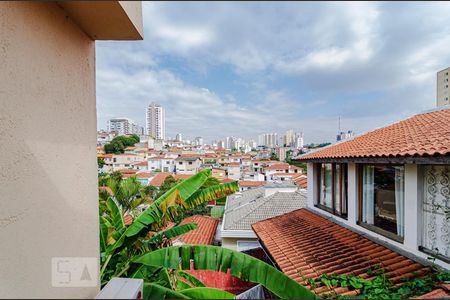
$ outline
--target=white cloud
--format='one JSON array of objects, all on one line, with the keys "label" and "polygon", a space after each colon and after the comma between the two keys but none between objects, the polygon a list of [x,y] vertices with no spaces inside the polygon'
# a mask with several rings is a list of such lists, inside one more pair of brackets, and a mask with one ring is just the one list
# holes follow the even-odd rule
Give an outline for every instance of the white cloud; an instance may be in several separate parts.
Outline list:
[{"label": "white cloud", "polygon": [[[450,54],[447,50],[450,40],[449,5],[445,3],[394,3],[376,2],[340,3],[279,2],[247,3],[187,3],[145,2],[144,7],[145,40],[141,42],[99,43],[97,54],[98,66],[98,107],[100,127],[104,127],[107,118],[120,115],[130,116],[143,124],[145,106],[152,101],[161,101],[168,109],[168,131],[172,136],[177,130],[192,136],[218,137],[226,135],[254,136],[263,131],[283,131],[289,128],[304,129],[307,138],[317,141],[335,136],[337,114],[343,114],[350,129],[361,132],[434,105],[436,71],[449,66]],[[232,73],[226,79],[210,73],[216,67],[230,68]],[[214,86],[226,86],[221,93]]]}]

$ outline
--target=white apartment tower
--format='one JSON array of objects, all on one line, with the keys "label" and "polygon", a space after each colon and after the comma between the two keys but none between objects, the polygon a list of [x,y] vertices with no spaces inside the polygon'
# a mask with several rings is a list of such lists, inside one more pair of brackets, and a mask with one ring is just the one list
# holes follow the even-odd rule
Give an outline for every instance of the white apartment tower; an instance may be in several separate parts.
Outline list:
[{"label": "white apartment tower", "polygon": [[447,69],[442,70],[437,73],[437,107],[441,106],[448,105],[450,104],[449,99],[450,95],[449,94],[449,76],[450,68],[445,68]]},{"label": "white apartment tower", "polygon": [[140,134],[139,131],[139,126],[132,121],[131,119],[125,118],[113,118],[108,121],[108,130],[109,132],[113,131],[117,131],[119,136],[127,135],[132,134]]},{"label": "white apartment tower", "polygon": [[148,135],[156,139],[163,140],[165,139],[165,112],[164,108],[160,105],[156,103],[152,102],[148,107],[146,113],[146,125],[147,135]]}]

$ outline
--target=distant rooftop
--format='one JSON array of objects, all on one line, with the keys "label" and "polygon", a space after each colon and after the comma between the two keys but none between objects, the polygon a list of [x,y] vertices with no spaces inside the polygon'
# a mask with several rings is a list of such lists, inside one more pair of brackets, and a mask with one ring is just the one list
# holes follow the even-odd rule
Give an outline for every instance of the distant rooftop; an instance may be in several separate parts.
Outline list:
[{"label": "distant rooftop", "polygon": [[352,139],[314,151],[296,158],[296,160],[303,160],[308,161],[324,159],[349,158],[394,157],[418,157],[450,155],[450,110],[448,106],[442,108],[418,114],[403,120],[358,136]]},{"label": "distant rooftop", "polygon": [[[251,189],[241,193],[241,197],[238,196],[228,199],[226,210],[224,216],[224,230],[251,230],[251,225],[259,221],[284,214],[300,208],[303,208],[307,206],[307,193],[303,191],[289,192],[277,192],[269,196],[265,197],[265,187],[261,187],[259,188]],[[292,187],[296,187],[292,183]]]}]

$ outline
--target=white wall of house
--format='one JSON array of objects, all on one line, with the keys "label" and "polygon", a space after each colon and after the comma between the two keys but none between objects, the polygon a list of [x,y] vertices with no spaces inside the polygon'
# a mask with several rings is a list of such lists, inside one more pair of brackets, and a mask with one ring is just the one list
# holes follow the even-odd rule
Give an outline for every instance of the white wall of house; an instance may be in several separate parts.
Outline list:
[{"label": "white wall of house", "polygon": [[[353,163],[348,164],[348,215],[347,220],[343,219],[315,206],[315,202],[318,197],[316,186],[316,171],[312,163],[308,163],[308,208],[319,213],[330,217],[362,233],[382,241],[420,258],[427,259],[430,255],[418,250],[422,242],[422,234],[426,227],[422,225],[423,213],[422,214],[423,190],[423,185],[424,179],[422,170],[423,166],[414,164],[406,164],[405,167],[405,229],[405,234],[403,243],[395,241],[389,238],[362,227],[357,224],[358,218],[357,183],[357,165]],[[450,270],[450,264],[436,258],[436,264]]]},{"label": "white wall of house", "polygon": [[227,167],[228,175],[227,177],[230,179],[237,180],[239,180],[241,175],[240,169],[240,166],[229,166]]},{"label": "white wall of house", "polygon": [[188,160],[175,160],[176,173],[179,174],[196,174],[198,171],[201,164],[201,161],[202,160],[198,159],[194,161]]}]

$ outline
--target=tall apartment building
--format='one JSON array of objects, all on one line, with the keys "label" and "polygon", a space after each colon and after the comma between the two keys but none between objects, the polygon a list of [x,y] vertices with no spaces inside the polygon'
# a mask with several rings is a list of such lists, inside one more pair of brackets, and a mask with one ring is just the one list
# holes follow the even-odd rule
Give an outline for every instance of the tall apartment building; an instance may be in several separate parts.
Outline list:
[{"label": "tall apartment building", "polygon": [[279,144],[278,135],[277,133],[266,133],[258,136],[258,144],[262,146],[273,147],[277,146]]},{"label": "tall apartment building", "polygon": [[117,131],[117,132],[119,136],[124,135],[133,134],[137,134],[141,135],[142,134],[141,129],[141,127],[134,123],[131,119],[125,118],[113,118],[115,119],[110,119],[108,122],[108,130],[109,132],[113,131]]},{"label": "tall apartment building", "polygon": [[158,104],[153,102],[148,107],[146,113],[146,125],[147,135],[148,135],[156,139],[165,140],[165,111],[162,106]]},{"label": "tall apartment building", "polygon": [[450,68],[445,68],[447,69],[442,70],[437,73],[437,107],[441,106],[448,105],[450,104],[449,99],[449,76]]},{"label": "tall apartment building", "polygon": [[289,147],[293,145],[295,141],[295,137],[296,135],[294,131],[295,130],[289,129],[291,130],[286,131],[284,138],[283,144],[284,144]]}]

